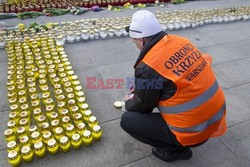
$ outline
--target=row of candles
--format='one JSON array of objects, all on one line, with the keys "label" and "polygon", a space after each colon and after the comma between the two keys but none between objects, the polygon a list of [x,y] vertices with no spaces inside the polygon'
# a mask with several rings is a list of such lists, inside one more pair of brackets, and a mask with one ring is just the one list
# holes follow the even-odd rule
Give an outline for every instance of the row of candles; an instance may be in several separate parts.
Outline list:
[{"label": "row of candles", "polygon": [[[11,39],[22,40],[25,36],[29,36],[42,34],[46,34],[56,39],[57,45],[63,45],[66,43],[71,43],[83,41],[103,39],[128,36],[128,34],[125,30],[125,27],[128,26],[131,21],[131,17],[123,17],[121,18],[118,17],[114,18],[100,18],[84,19],[80,20],[57,23],[53,23],[53,27],[48,30],[43,29],[39,32],[35,32],[35,30],[31,29],[8,31],[0,33],[0,48],[4,48],[5,42]],[[236,7],[231,7],[203,10],[172,11],[160,12],[156,12],[156,15],[162,27],[162,31],[176,30],[190,28],[195,28],[195,27],[213,23],[225,23],[234,21],[245,20],[243,21],[250,19],[250,6],[234,6]]]},{"label": "row of candles", "polygon": [[[102,7],[107,7],[108,5],[117,6],[122,6],[127,3],[135,4],[142,3],[142,4],[149,3],[155,3],[155,0],[67,0],[63,1],[57,0],[40,0],[34,1],[30,0],[32,1],[9,1],[9,3],[4,3],[0,4],[0,13],[15,13],[29,11],[42,11],[47,8],[63,8],[65,9],[69,7],[74,6],[90,8],[97,5],[97,6]],[[170,0],[160,0],[160,2],[167,2]]]}]

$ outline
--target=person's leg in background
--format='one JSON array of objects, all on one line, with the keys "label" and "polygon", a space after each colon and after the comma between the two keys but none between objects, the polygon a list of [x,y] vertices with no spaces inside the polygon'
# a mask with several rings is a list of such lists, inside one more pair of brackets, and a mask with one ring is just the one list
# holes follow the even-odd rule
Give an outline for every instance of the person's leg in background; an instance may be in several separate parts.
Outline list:
[{"label": "person's leg in background", "polygon": [[165,161],[170,162],[179,159],[190,159],[192,156],[192,151],[188,148],[181,145],[177,140],[175,136],[171,131],[167,125],[165,121],[159,113],[146,113],[130,112],[126,112],[122,115],[120,124],[123,130],[129,134],[136,139],[146,144],[153,146],[152,153],[157,157]]}]

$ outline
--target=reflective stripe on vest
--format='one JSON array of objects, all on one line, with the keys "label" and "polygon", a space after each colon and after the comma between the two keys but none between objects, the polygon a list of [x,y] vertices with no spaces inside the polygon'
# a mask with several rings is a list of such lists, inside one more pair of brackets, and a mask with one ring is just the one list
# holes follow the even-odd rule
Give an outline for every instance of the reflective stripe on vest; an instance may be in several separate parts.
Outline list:
[{"label": "reflective stripe on vest", "polygon": [[216,80],[212,86],[205,92],[194,99],[185,103],[179,105],[173,106],[158,106],[159,111],[164,113],[167,114],[176,114],[188,111],[193,109],[201,105],[207,101],[214,96],[217,91],[219,87],[217,80]]},{"label": "reflective stripe on vest", "polygon": [[180,128],[172,126],[169,125],[170,129],[180,132],[201,132],[203,131],[210,125],[221,119],[222,119],[224,111],[225,111],[226,107],[225,102],[224,105],[222,107],[211,119],[204,122],[195,126],[194,126],[187,128]]}]

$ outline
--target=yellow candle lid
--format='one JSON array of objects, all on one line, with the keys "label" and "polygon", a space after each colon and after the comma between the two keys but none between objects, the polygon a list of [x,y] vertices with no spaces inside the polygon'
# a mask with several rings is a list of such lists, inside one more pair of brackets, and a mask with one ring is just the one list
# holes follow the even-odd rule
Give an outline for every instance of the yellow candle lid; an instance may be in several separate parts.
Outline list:
[{"label": "yellow candle lid", "polygon": [[20,127],[17,129],[17,133],[21,133],[25,132],[25,128],[24,127]]},{"label": "yellow candle lid", "polygon": [[[57,94],[61,94],[62,92],[62,90],[60,89],[58,89],[54,92]],[[59,99],[64,99],[65,96],[63,95],[58,96]]]},{"label": "yellow candle lid", "polygon": [[54,85],[55,89],[57,89],[61,88],[61,85],[60,84],[56,84]]},{"label": "yellow candle lid", "polygon": [[50,94],[47,92],[45,93],[43,93],[42,96],[44,98],[48,98]]},{"label": "yellow candle lid", "polygon": [[29,91],[33,93],[36,91],[36,88],[30,88]]},{"label": "yellow candle lid", "polygon": [[80,96],[84,96],[84,92],[82,91],[80,91],[76,93],[78,94],[76,95]]},{"label": "yellow candle lid", "polygon": [[50,90],[48,89],[50,88],[46,85],[45,85],[40,88],[44,91]]},{"label": "yellow candle lid", "polygon": [[20,138],[20,143],[26,143],[29,139],[29,137],[28,136],[24,136]]},{"label": "yellow candle lid", "polygon": [[28,81],[29,82],[33,82],[34,80],[34,78],[28,78],[27,82]]},{"label": "yellow candle lid", "polygon": [[46,101],[46,103],[52,103],[53,101],[53,99],[52,98],[48,98]]},{"label": "yellow candle lid", "polygon": [[81,97],[77,100],[80,102],[85,102],[85,97]]},{"label": "yellow candle lid", "polygon": [[43,134],[43,138],[47,139],[51,137],[52,136],[51,132],[47,131]]},{"label": "yellow candle lid", "polygon": [[74,129],[74,125],[70,124],[66,127],[66,130],[71,131]]},{"label": "yellow candle lid", "polygon": [[84,138],[85,137],[89,137],[91,134],[92,133],[88,130],[85,130],[83,133]]},{"label": "yellow candle lid", "polygon": [[85,123],[80,123],[76,126],[80,129],[84,129],[86,127]]},{"label": "yellow candle lid", "polygon": [[81,119],[82,117],[83,116],[79,113],[75,113],[74,116],[75,119]]},{"label": "yellow candle lid", "polygon": [[[75,95],[73,93],[69,93],[71,94],[68,94],[68,98],[74,98]],[[73,103],[71,104],[75,103],[75,100],[74,99],[70,99],[74,101],[72,101]]]},{"label": "yellow candle lid", "polygon": [[99,125],[95,125],[93,128],[93,131],[97,132],[100,131],[101,127]]},{"label": "yellow candle lid", "polygon": [[27,85],[31,87],[32,87],[36,85],[36,83],[35,82],[31,82]]},{"label": "yellow candle lid", "polygon": [[75,112],[80,108],[77,106],[72,106],[70,109],[74,112]]},{"label": "yellow candle lid", "polygon": [[10,120],[12,121],[8,121],[7,126],[10,127],[15,126],[15,124],[16,124],[14,120]]},{"label": "yellow candle lid", "polygon": [[36,131],[37,130],[37,126],[36,125],[32,125],[29,127],[29,131],[32,132]]},{"label": "yellow candle lid", "polygon": [[14,110],[18,108],[18,105],[16,104],[14,104],[9,107],[11,108],[9,109]]},{"label": "yellow candle lid", "polygon": [[[77,86],[74,88],[78,91],[82,90],[82,86]],[[77,82],[76,80],[75,82]]]},{"label": "yellow candle lid", "polygon": [[53,110],[54,108],[54,106],[52,105],[48,105],[47,107],[46,105],[46,110],[49,111]]},{"label": "yellow candle lid", "polygon": [[11,150],[8,154],[8,158],[11,159],[15,159],[18,155],[18,154],[14,149],[12,152]]},{"label": "yellow candle lid", "polygon": [[33,138],[38,138],[40,135],[41,134],[37,131],[36,131],[32,133],[31,136]]},{"label": "yellow candle lid", "polygon": [[39,78],[45,78],[46,75],[44,74],[39,74]]},{"label": "yellow candle lid", "polygon": [[[62,108],[64,105],[65,107],[65,102],[59,102],[58,105],[58,107]],[[63,110],[64,110],[65,109],[63,109]]]},{"label": "yellow candle lid", "polygon": [[68,102],[68,104],[74,104],[75,102],[75,100],[74,99],[70,99]]},{"label": "yellow candle lid", "polygon": [[70,75],[73,75],[74,73],[74,71],[72,70],[70,71],[68,71],[69,76]]},{"label": "yellow candle lid", "polygon": [[86,110],[84,114],[87,116],[90,116],[92,114],[91,110]]},{"label": "yellow candle lid", "polygon": [[56,140],[52,138],[52,140],[51,138],[48,142],[48,146],[50,147],[54,147],[56,144]]},{"label": "yellow candle lid", "polygon": [[61,114],[65,115],[68,114],[69,110],[68,112],[68,109],[62,109],[61,112]]},{"label": "yellow candle lid", "polygon": [[4,134],[7,136],[11,135],[12,133],[13,135],[13,130],[12,129],[8,129],[4,131]]},{"label": "yellow candle lid", "polygon": [[66,89],[66,93],[67,92],[70,93],[68,92],[73,92],[73,88],[70,87]]},{"label": "yellow candle lid", "polygon": [[54,82],[58,82],[60,79],[57,77],[56,76],[53,80]]},{"label": "yellow candle lid", "polygon": [[10,112],[9,117],[11,118],[15,118],[17,116],[16,112]]},{"label": "yellow candle lid", "polygon": [[74,75],[72,77],[73,81],[74,80],[78,79],[78,76]]},{"label": "yellow candle lid", "polygon": [[31,99],[35,99],[39,96],[36,94],[32,94],[31,97]]},{"label": "yellow candle lid", "polygon": [[47,129],[49,127],[49,123],[45,122],[41,124],[41,128],[43,129]]},{"label": "yellow candle lid", "polygon": [[55,129],[55,133],[60,134],[63,132],[63,128],[62,127],[58,127]]},{"label": "yellow candle lid", "polygon": [[35,116],[36,115],[41,113],[42,112],[40,108],[35,108],[34,111]]},{"label": "yellow candle lid", "polygon": [[88,108],[88,104],[87,103],[83,103],[85,104],[81,104],[83,105],[81,106],[83,109],[87,109]]},{"label": "yellow candle lid", "polygon": [[64,136],[63,135],[60,139],[60,143],[65,144],[67,144],[69,140],[68,137]]},{"label": "yellow candle lid", "polygon": [[38,117],[38,121],[41,122],[45,120],[47,118],[43,115],[42,115]]},{"label": "yellow candle lid", "polygon": [[37,149],[41,149],[43,146],[43,144],[40,140],[38,143],[37,141],[34,145],[34,148]]},{"label": "yellow candle lid", "polygon": [[57,120],[52,120],[51,123],[52,126],[56,126],[60,123],[59,120],[55,119]]},{"label": "yellow candle lid", "polygon": [[24,125],[28,123],[28,120],[24,118],[20,120],[19,123],[20,125]]},{"label": "yellow candle lid", "polygon": [[81,136],[77,133],[76,133],[72,135],[72,140],[77,141],[79,141],[80,137]]},{"label": "yellow candle lid", "polygon": [[24,146],[23,148],[22,146],[21,153],[27,155],[25,154],[29,154],[31,152],[31,148],[28,146]]},{"label": "yellow candle lid", "polygon": [[69,116],[65,116],[62,118],[62,122],[69,122],[70,121],[70,117]]},{"label": "yellow candle lid", "polygon": [[25,117],[29,114],[28,113],[27,111],[23,111],[20,113],[20,117]]},{"label": "yellow candle lid", "polygon": [[52,118],[54,119],[58,117],[58,113],[57,112],[53,112],[51,115],[51,119]]},{"label": "yellow candle lid", "polygon": [[95,116],[91,116],[89,119],[90,122],[95,122],[97,120]]},{"label": "yellow candle lid", "polygon": [[16,141],[11,141],[7,143],[7,148],[11,148],[10,149],[16,146],[17,145]]},{"label": "yellow candle lid", "polygon": [[72,70],[72,66],[68,66],[67,65],[66,70]]},{"label": "yellow candle lid", "polygon": [[122,107],[122,102],[120,101],[115,101],[114,104],[115,107],[120,108]]}]

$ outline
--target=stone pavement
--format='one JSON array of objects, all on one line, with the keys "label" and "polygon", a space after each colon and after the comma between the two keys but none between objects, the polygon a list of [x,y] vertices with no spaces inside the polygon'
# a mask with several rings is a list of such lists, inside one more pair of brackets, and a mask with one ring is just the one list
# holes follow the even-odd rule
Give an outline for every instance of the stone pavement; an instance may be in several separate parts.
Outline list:
[{"label": "stone pavement", "polygon": [[[171,33],[181,35],[190,39],[204,52],[210,54],[213,58],[213,67],[219,82],[223,89],[227,100],[227,114],[228,132],[222,137],[210,140],[205,144],[197,148],[192,149],[194,154],[192,159],[187,161],[178,161],[171,163],[166,163],[154,157],[151,152],[152,148],[137,141],[125,133],[119,126],[121,111],[114,108],[112,103],[116,100],[120,100],[128,90],[125,84],[123,89],[116,90],[86,90],[87,101],[90,105],[91,109],[101,123],[104,132],[102,140],[94,143],[91,147],[83,147],[79,150],[72,150],[67,153],[62,153],[52,156],[48,154],[42,159],[35,158],[30,164],[23,163],[22,166],[47,167],[66,167],[70,166],[75,167],[114,167],[118,166],[129,167],[157,167],[170,166],[215,167],[219,166],[232,167],[238,166],[241,167],[250,166],[250,134],[248,129],[250,129],[250,114],[249,110],[250,88],[250,21],[242,21],[225,24],[220,24],[208,25],[192,29],[168,32]],[[121,39],[102,40],[66,45],[65,48],[73,68],[80,79],[83,86],[86,86],[86,77],[95,77],[103,79],[112,78],[126,79],[133,76],[133,65],[139,52],[129,38],[119,38]],[[8,167],[7,163],[6,144],[3,137],[3,132],[7,126],[9,108],[7,101],[7,92],[5,84],[7,75],[7,61],[4,50],[0,50],[0,125],[0,167]],[[215,1],[196,1],[178,5],[170,5],[166,8],[149,8],[147,9],[153,11],[160,10],[185,10],[193,8],[198,9],[232,6],[237,4],[250,5],[250,0],[225,0]],[[76,20],[91,17],[118,17],[131,15],[137,10],[125,10],[121,12],[113,12],[103,11],[99,13],[94,13],[90,12],[76,17],[70,15],[49,18],[41,17],[34,19],[40,23],[45,23],[49,21],[55,21]],[[15,19],[3,20],[10,24],[16,25],[20,20]],[[28,23],[35,20],[28,19],[21,22]]]}]

